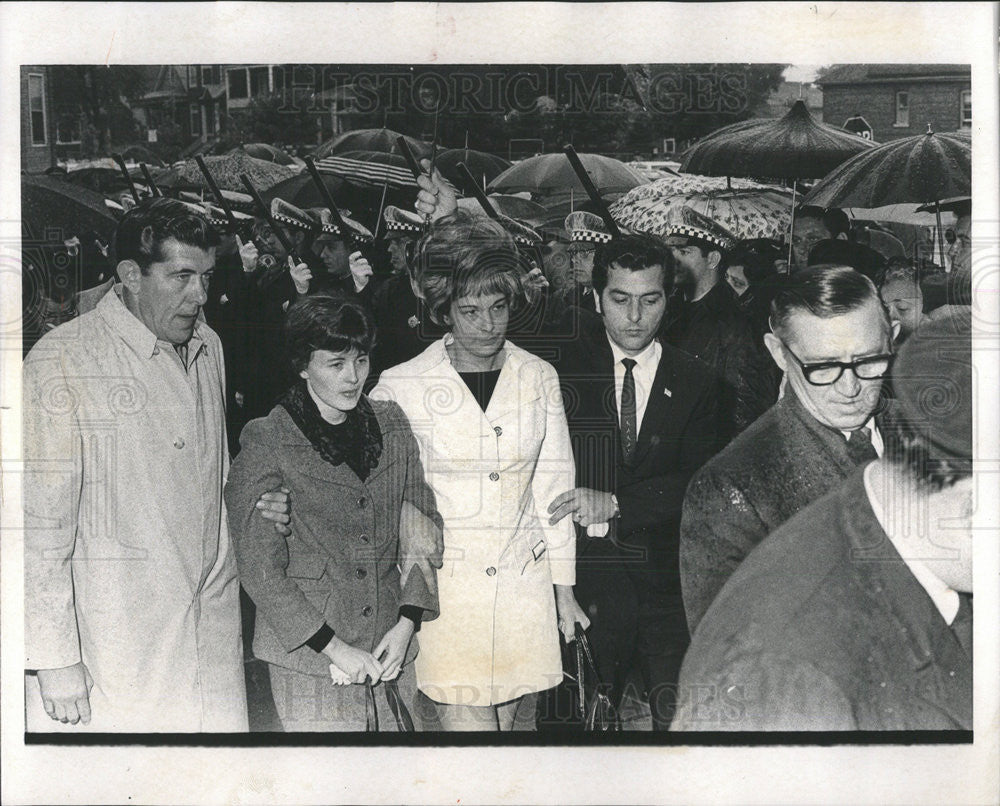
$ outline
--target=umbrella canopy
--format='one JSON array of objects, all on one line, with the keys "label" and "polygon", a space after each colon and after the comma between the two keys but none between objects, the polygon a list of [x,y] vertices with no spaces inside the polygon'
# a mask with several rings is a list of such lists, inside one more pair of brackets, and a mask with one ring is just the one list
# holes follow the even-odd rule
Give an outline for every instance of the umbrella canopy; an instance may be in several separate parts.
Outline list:
[{"label": "umbrella canopy", "polygon": [[788,229],[791,219],[790,192],[751,189],[730,191],[726,190],[703,193],[687,193],[657,198],[646,198],[628,203],[624,197],[612,206],[610,212],[620,226],[638,232],[664,237],[681,207],[690,207],[728,230],[741,240],[765,238],[780,240]]},{"label": "umbrella canopy", "polygon": [[72,184],[60,179],[44,176],[21,175],[22,226],[35,238],[47,241],[62,240],[91,231],[101,236],[103,240],[109,241],[117,223],[102,195],[85,187]]},{"label": "umbrella canopy", "polygon": [[126,162],[141,162],[145,163],[150,167],[162,168],[166,166],[162,159],[160,158],[149,149],[142,145],[134,144],[125,148],[121,153]]},{"label": "umbrella canopy", "polygon": [[[582,202],[587,198],[584,188],[564,153],[538,155],[519,162],[496,177],[488,186],[488,190],[503,193],[514,193],[526,191],[541,195],[572,191],[579,194]],[[579,158],[599,193],[624,192],[646,183],[645,179],[619,160],[595,154],[579,154]]]},{"label": "umbrella canopy", "polygon": [[237,147],[228,152],[241,151],[254,158],[282,165],[291,166],[296,164],[293,157],[277,147],[264,143],[248,143]]},{"label": "umbrella canopy", "polygon": [[857,135],[816,121],[809,112],[803,101],[798,100],[783,118],[744,121],[724,127],[703,138],[684,153],[680,171],[716,176],[752,176],[802,180],[822,177],[858,153],[873,149],[874,143]]},{"label": "umbrella canopy", "polygon": [[322,173],[328,173],[357,184],[382,187],[384,185],[394,188],[416,188],[417,184],[405,160],[401,155],[375,151],[349,151],[344,153],[316,159],[316,167]]},{"label": "umbrella canopy", "polygon": [[[118,168],[100,167],[90,167],[71,171],[61,176],[64,181],[88,188],[103,195],[117,197],[123,191],[129,191],[129,184]],[[138,168],[129,172],[137,188],[145,186],[145,180]],[[155,175],[157,169],[153,169],[150,174]]]},{"label": "umbrella canopy", "polygon": [[467,187],[467,182],[457,169],[458,162],[465,164],[477,183],[479,188],[483,188],[489,182],[511,167],[511,163],[501,157],[488,153],[466,148],[464,149],[451,149],[442,151],[437,155],[436,166],[442,175],[465,194],[471,194],[472,190]]},{"label": "umbrella canopy", "polygon": [[346,132],[336,136],[322,144],[313,151],[312,156],[315,161],[334,155],[342,155],[346,152],[357,151],[376,151],[384,153],[398,154],[397,139],[402,136],[417,159],[430,158],[431,146],[424,142],[386,128],[380,129],[362,129]]},{"label": "umbrella canopy", "polygon": [[645,199],[660,199],[684,194],[703,193],[711,193],[719,191],[756,189],[763,190],[771,189],[780,190],[777,186],[768,185],[746,179],[698,175],[694,174],[682,174],[675,176],[668,176],[651,183],[637,187],[627,193],[621,200],[623,204],[630,204]]},{"label": "umbrella canopy", "polygon": [[900,203],[920,204],[957,196],[969,196],[971,192],[971,134],[967,132],[928,133],[889,142],[858,155],[823,178],[804,199],[804,203],[827,207],[876,207]]},{"label": "umbrella canopy", "polygon": [[[204,158],[207,167],[221,190],[245,192],[245,188],[240,179],[240,174],[247,174],[259,192],[262,191],[295,174],[289,167],[253,158],[244,152],[238,150],[221,156],[209,156]],[[189,187],[208,189],[208,185],[196,161],[192,159],[186,161],[165,172],[155,180],[160,187],[168,188]]]},{"label": "umbrella canopy", "polygon": [[[493,194],[488,197],[494,208],[503,215],[522,221],[534,227],[539,225],[550,217],[545,207],[537,203],[517,196],[497,194]],[[478,215],[486,213],[475,197],[458,199],[458,207]]]},{"label": "umbrella canopy", "polygon": [[[906,224],[916,226],[936,226],[936,217],[933,212],[923,211],[912,203],[901,203],[872,208],[854,207],[844,208],[844,212],[852,219],[877,222]],[[954,223],[954,214],[942,212],[942,220],[945,225],[950,225]]]}]

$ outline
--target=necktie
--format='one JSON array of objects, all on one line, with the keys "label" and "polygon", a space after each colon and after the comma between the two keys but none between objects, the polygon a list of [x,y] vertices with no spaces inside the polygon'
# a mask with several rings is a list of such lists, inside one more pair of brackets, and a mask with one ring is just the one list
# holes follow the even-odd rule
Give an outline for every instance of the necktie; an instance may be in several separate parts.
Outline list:
[{"label": "necktie", "polygon": [[848,450],[849,454],[856,465],[860,465],[865,464],[878,458],[871,440],[871,432],[869,428],[863,427],[852,432],[848,440]]},{"label": "necktie", "polygon": [[624,459],[628,461],[631,457],[636,445],[637,433],[636,394],[633,370],[636,364],[635,360],[628,358],[623,358],[621,362],[625,367],[625,373],[621,399],[621,414],[620,427]]},{"label": "necktie", "polygon": [[959,593],[959,609],[951,627],[958,641],[968,656],[972,658],[972,619],[973,615],[972,602],[972,595],[967,593]]}]

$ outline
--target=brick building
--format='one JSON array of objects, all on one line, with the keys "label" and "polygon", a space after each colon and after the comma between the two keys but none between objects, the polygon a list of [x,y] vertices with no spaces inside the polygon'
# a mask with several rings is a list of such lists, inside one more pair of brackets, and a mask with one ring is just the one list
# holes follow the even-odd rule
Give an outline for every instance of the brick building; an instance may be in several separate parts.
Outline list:
[{"label": "brick building", "polygon": [[944,64],[848,64],[833,66],[816,82],[823,90],[823,122],[842,128],[850,119],[860,117],[870,126],[874,140],[881,143],[926,132],[929,124],[934,132],[948,132],[971,128],[971,65]]}]

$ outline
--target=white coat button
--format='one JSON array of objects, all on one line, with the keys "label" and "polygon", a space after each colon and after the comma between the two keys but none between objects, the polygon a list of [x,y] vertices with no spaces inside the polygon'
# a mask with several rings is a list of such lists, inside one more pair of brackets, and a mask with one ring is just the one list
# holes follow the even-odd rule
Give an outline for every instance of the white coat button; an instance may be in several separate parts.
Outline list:
[{"label": "white coat button", "polygon": [[178,449],[182,449],[185,445],[185,441],[179,437],[173,441],[173,446]]},{"label": "white coat button", "polygon": [[491,472],[489,476],[490,480],[495,482],[499,480],[499,474],[496,472]]},{"label": "white coat button", "polygon": [[160,354],[160,350],[158,347],[154,347],[152,354],[155,356]]},{"label": "white coat button", "polygon": [[497,571],[496,572],[496,568],[491,566],[486,569],[486,574],[491,577],[495,575]]}]

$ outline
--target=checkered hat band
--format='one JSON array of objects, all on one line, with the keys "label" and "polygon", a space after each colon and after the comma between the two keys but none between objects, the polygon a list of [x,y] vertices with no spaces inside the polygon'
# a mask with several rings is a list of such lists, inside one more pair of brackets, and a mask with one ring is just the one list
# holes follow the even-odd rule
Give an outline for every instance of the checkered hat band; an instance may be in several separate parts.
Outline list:
[{"label": "checkered hat band", "polygon": [[669,229],[666,237],[673,237],[677,236],[686,237],[693,237],[716,245],[724,249],[728,249],[731,244],[726,240],[720,238],[702,229],[687,225],[676,225]]},{"label": "checkered hat band", "polygon": [[606,243],[610,242],[612,238],[609,233],[587,230],[574,230],[570,233],[571,237],[571,241],[583,242]]},{"label": "checkered hat band", "polygon": [[403,222],[391,221],[386,221],[386,231],[401,231],[418,233],[422,232],[419,226],[412,224]]},{"label": "checkered hat band", "polygon": [[302,229],[308,230],[314,228],[310,226],[307,226],[299,220],[277,212],[272,214],[272,217],[277,221]]}]

